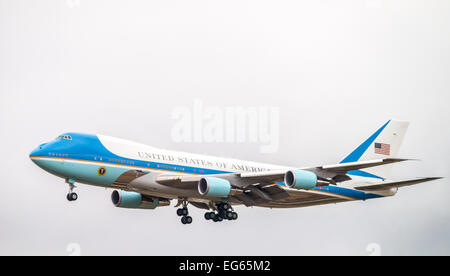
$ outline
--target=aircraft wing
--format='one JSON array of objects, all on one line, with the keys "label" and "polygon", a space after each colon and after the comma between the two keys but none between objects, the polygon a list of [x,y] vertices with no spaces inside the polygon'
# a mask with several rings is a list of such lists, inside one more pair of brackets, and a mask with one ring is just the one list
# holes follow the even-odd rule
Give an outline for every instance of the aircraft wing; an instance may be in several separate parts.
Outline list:
[{"label": "aircraft wing", "polygon": [[[386,159],[382,159],[366,161],[362,161],[339,164],[305,168],[300,169],[314,172],[318,177],[318,186],[330,185],[330,183],[334,184],[337,176],[340,176],[339,180],[343,181],[351,179],[344,175],[349,171],[356,170],[383,165],[404,161],[409,159],[388,158]],[[241,188],[246,188],[252,185],[259,185],[261,188],[279,182],[283,182],[285,174],[289,170],[278,170],[258,172],[231,173],[229,174],[216,174],[214,177],[224,178],[230,181],[232,185]],[[195,188],[201,178],[206,177],[205,175],[196,175],[192,176],[180,175],[164,175],[164,174],[157,177],[156,181],[160,184],[176,188],[188,189]]]},{"label": "aircraft wing", "polygon": [[[333,184],[337,182],[342,181],[350,180],[351,178],[345,174],[349,171],[358,170],[373,167],[389,164],[410,160],[411,159],[389,158],[384,159],[380,159],[365,161],[361,161],[329,165],[313,167],[300,168],[300,170],[306,170],[314,172],[318,177],[320,187],[320,181],[324,181]],[[243,179],[252,180],[259,183],[267,183],[271,184],[276,182],[280,182],[284,181],[284,176],[287,170],[281,170],[279,171],[272,171],[252,173],[239,173],[238,175]]]},{"label": "aircraft wing", "polygon": [[355,189],[363,191],[373,191],[386,189],[393,188],[399,188],[401,187],[413,185],[434,180],[440,179],[443,177],[427,177],[423,178],[420,178],[412,179],[397,181],[387,181],[380,184],[371,185],[359,186],[355,187]]},{"label": "aircraft wing", "polygon": [[[290,197],[292,193],[297,193],[298,195],[311,197],[312,193],[290,192],[284,186],[276,185],[284,181],[284,177],[288,169],[270,171],[256,172],[230,173],[210,175],[199,175],[163,174],[157,175],[150,180],[169,187],[188,190],[197,191],[200,179],[206,177],[213,177],[226,179],[231,183],[232,187],[230,195],[235,197],[248,206]],[[398,162],[404,161],[408,159],[399,159],[389,158],[376,160],[352,162],[348,163],[305,168],[300,169],[314,172],[318,177],[318,182],[317,186],[326,186],[337,183],[335,181],[343,181],[351,179],[346,173],[352,170],[356,170]],[[117,187],[125,187],[131,182],[146,175],[148,173],[137,170],[130,170],[119,177],[114,186]],[[402,182],[389,182],[383,183],[384,187],[389,184],[396,185],[411,185],[412,181],[428,181],[433,179],[421,179]],[[368,187],[359,187],[360,190],[369,189],[381,189],[374,186]]]}]

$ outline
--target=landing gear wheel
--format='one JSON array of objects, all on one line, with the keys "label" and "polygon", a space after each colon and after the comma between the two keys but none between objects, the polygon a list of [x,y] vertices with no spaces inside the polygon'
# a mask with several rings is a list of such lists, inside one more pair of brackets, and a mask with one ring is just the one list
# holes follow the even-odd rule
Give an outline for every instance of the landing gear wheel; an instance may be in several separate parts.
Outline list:
[{"label": "landing gear wheel", "polygon": [[[182,208],[178,208],[176,212],[178,216],[181,216],[181,220],[182,224],[191,224],[193,220],[192,217],[188,216],[188,207],[187,209],[188,202],[187,200],[183,200],[182,203]],[[207,214],[205,214],[205,218],[208,219],[207,216]]]},{"label": "landing gear wheel", "polygon": [[206,212],[204,216],[206,220],[211,220],[216,221],[216,219],[218,216],[213,212]]},{"label": "landing gear wheel", "polygon": [[238,216],[239,215],[235,212],[232,212],[232,218],[233,220],[237,220]]},{"label": "landing gear wheel", "polygon": [[208,215],[209,214],[205,214],[205,218],[208,220],[212,220],[215,222],[219,222],[225,220],[236,220],[238,216],[236,212],[235,213],[231,204],[227,202],[217,202],[219,203],[215,203],[216,209],[215,207],[216,212],[212,212]]},{"label": "landing gear wheel", "polygon": [[181,219],[182,224],[191,224],[193,220],[192,217],[188,216],[183,216]]},{"label": "landing gear wheel", "polygon": [[231,220],[233,219],[233,212],[229,211],[227,211],[226,214],[226,219]]},{"label": "landing gear wheel", "polygon": [[73,192],[73,191],[76,186],[74,185],[75,181],[70,179],[66,179],[66,183],[70,184],[69,185],[69,192],[66,197],[68,201],[73,201],[77,200],[78,197],[76,193]]},{"label": "landing gear wheel", "polygon": [[220,217],[222,219],[226,218],[226,211],[221,211],[218,213],[218,217]]},{"label": "landing gear wheel", "polygon": [[78,197],[76,193],[71,193],[67,194],[67,200],[69,201],[73,201],[77,200]]},{"label": "landing gear wheel", "polygon": [[71,197],[72,201],[74,201],[78,199],[78,195],[75,193],[71,193]]},{"label": "landing gear wheel", "polygon": [[182,210],[182,214],[183,216],[187,216],[188,214],[188,209],[185,207],[180,210]]},{"label": "landing gear wheel", "polygon": [[206,220],[210,220],[211,218],[211,213],[208,212],[204,214],[204,216]]},{"label": "landing gear wheel", "polygon": [[176,212],[178,216],[182,216],[184,217],[188,216],[189,211],[188,213],[187,203],[184,201],[183,200],[183,205],[182,207],[177,209]]},{"label": "landing gear wheel", "polygon": [[179,210],[178,208],[176,212],[178,216],[183,216],[183,212],[182,208],[179,208]]}]

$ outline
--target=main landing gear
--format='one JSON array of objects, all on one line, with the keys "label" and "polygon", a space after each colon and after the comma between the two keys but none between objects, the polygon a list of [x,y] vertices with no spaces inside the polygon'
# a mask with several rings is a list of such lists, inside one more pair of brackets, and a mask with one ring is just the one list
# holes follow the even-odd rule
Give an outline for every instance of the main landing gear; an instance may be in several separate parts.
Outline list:
[{"label": "main landing gear", "polygon": [[[215,206],[209,206],[217,211],[207,212],[204,216],[206,220],[211,220],[215,222],[220,222],[224,220],[235,220],[238,218],[238,214],[235,212],[230,204],[226,202],[222,202],[215,204]],[[181,200],[181,198],[176,206],[182,206],[176,210],[177,215],[181,217],[182,224],[191,224],[193,220],[189,214],[187,206],[188,204],[187,200]]]},{"label": "main landing gear", "polygon": [[182,224],[191,224],[193,220],[191,216],[187,215],[189,214],[187,206],[187,202],[185,201],[183,201],[182,206],[184,207],[177,209],[177,215],[180,216],[181,216],[181,220]]},{"label": "main landing gear", "polygon": [[73,190],[75,187],[74,183],[75,183],[74,181],[69,179],[70,180],[66,180],[66,181],[69,185],[70,189],[69,188],[69,192],[66,197],[68,201],[74,201],[78,199],[78,195],[77,194],[73,192]]},{"label": "main landing gear", "polygon": [[228,203],[220,203],[216,205],[217,207],[217,212],[206,212],[204,216],[206,220],[211,220],[215,222],[220,222],[224,220],[236,220],[238,217],[238,213],[234,212],[230,204]]}]

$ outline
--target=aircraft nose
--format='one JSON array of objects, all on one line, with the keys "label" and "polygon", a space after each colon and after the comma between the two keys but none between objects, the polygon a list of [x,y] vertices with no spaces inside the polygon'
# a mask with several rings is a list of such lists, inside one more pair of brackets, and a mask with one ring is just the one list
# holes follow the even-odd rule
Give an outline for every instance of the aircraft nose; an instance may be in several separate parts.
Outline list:
[{"label": "aircraft nose", "polygon": [[33,161],[33,157],[42,156],[44,146],[48,143],[45,143],[40,145],[32,151],[29,155],[29,156]]}]

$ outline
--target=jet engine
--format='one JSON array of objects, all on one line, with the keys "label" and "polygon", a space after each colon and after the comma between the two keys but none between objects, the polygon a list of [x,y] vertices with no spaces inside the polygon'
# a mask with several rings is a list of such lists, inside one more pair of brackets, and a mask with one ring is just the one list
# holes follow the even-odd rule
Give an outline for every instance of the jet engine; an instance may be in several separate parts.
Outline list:
[{"label": "jet engine", "polygon": [[198,190],[201,195],[208,196],[225,198],[226,196],[227,198],[230,193],[231,189],[231,185],[229,181],[224,179],[213,177],[205,177],[200,180],[198,186]]},{"label": "jet engine", "polygon": [[154,209],[157,207],[171,205],[168,199],[151,198],[136,192],[120,191],[114,190],[111,195],[111,199],[113,204],[117,207],[123,208],[142,209]]},{"label": "jet engine", "polygon": [[292,170],[286,172],[284,179],[285,184],[291,188],[308,190],[313,189],[317,184],[317,175],[314,173],[309,171],[301,170]]}]

